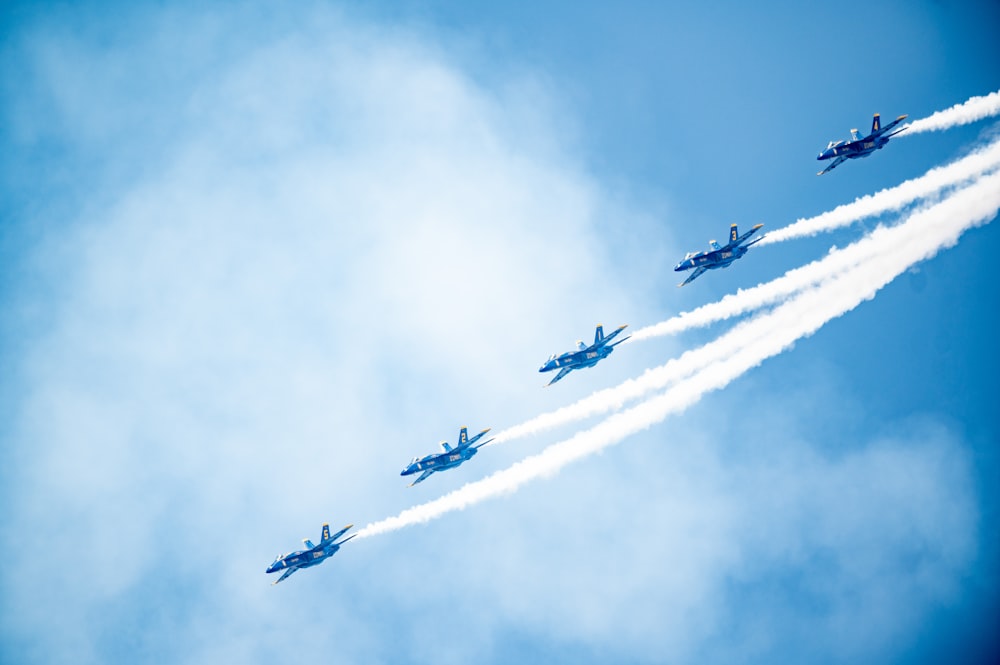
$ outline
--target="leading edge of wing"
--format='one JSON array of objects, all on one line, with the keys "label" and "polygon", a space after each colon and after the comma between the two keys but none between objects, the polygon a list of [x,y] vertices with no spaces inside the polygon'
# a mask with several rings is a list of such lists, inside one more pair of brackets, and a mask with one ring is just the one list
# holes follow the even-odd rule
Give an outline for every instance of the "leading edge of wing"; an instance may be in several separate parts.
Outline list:
[{"label": "leading edge of wing", "polygon": [[688,284],[696,279],[708,269],[705,265],[700,267],[696,268],[692,275],[688,277],[685,281],[677,285],[678,287],[682,287]]},{"label": "leading edge of wing", "polygon": [[824,175],[835,168],[840,164],[848,158],[845,156],[839,156],[825,169],[817,173],[818,176]]},{"label": "leading edge of wing", "polygon": [[556,382],[563,378],[573,370],[569,367],[562,367],[559,372],[546,386],[546,387],[550,386]]}]

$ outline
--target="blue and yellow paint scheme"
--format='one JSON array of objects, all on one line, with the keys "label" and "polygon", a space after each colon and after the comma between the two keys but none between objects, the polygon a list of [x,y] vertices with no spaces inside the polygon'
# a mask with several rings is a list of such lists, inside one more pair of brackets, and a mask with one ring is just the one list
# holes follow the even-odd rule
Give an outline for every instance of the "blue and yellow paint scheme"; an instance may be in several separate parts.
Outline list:
[{"label": "blue and yellow paint scheme", "polygon": [[614,347],[630,338],[628,337],[623,338],[613,344],[609,343],[628,326],[622,325],[605,337],[602,325],[597,325],[595,332],[594,343],[588,346],[581,340],[577,342],[577,349],[557,355],[552,355],[538,371],[543,373],[559,369],[558,374],[547,385],[549,386],[563,378],[567,374],[573,370],[592,367],[605,358],[613,351]]},{"label": "blue and yellow paint scheme", "polygon": [[869,156],[876,150],[882,149],[892,137],[908,128],[908,124],[894,132],[889,132],[905,119],[908,115],[902,115],[883,127],[880,120],[880,116],[876,113],[873,118],[872,126],[870,134],[864,137],[860,137],[857,129],[851,129],[851,139],[847,141],[831,141],[825,150],[820,152],[817,159],[822,161],[831,159],[835,160],[825,169],[816,175],[822,175],[830,171],[847,159],[865,158]]},{"label": "blue and yellow paint scheme", "polygon": [[470,439],[468,435],[467,427],[461,427],[458,442],[454,448],[445,441],[441,441],[442,452],[428,455],[421,458],[414,458],[400,474],[402,476],[412,475],[421,472],[420,476],[408,486],[411,487],[421,482],[435,472],[442,471],[457,467],[474,456],[480,448],[493,440],[492,439],[476,444],[491,428],[485,429]]},{"label": "blue and yellow paint scheme", "polygon": [[267,568],[266,573],[285,572],[272,585],[281,582],[299,569],[311,567],[319,564],[336,553],[342,545],[357,535],[357,533],[339,542],[335,542],[351,528],[353,524],[348,525],[336,533],[331,535],[329,524],[325,523],[322,527],[321,542],[315,546],[310,539],[304,539],[303,542],[307,549],[277,556],[272,564]]},{"label": "blue and yellow paint scheme", "polygon": [[751,230],[740,236],[737,225],[733,223],[730,230],[730,240],[727,245],[722,246],[714,240],[710,241],[711,250],[695,253],[689,253],[675,266],[674,271],[683,271],[694,269],[693,273],[683,282],[677,285],[681,287],[691,282],[709,269],[726,268],[746,253],[749,247],[764,238],[763,235],[744,245],[743,243],[761,228],[764,224],[758,224],[752,227]]}]

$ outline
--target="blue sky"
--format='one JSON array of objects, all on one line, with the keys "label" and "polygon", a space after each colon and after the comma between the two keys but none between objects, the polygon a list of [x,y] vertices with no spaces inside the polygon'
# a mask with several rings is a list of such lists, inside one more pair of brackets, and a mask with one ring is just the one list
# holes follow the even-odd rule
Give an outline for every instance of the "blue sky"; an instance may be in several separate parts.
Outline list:
[{"label": "blue sky", "polygon": [[484,449],[474,462],[408,490],[398,470],[464,426],[502,429],[622,381],[718,335],[725,325],[625,346],[603,364],[543,390],[537,366],[601,324],[641,327],[769,279],[860,237],[874,223],[757,249],[738,265],[676,290],[675,261],[738,223],[775,228],[914,177],[965,153],[996,129],[995,120],[899,139],[879,154],[817,179],[817,151],[880,114],[919,117],[1000,88],[999,9],[992,3],[702,3],[688,7],[595,3],[316,3],[302,5],[9,3],[0,12],[0,148],[0,494],[4,503],[0,659],[5,662],[269,662],[311,658],[360,663],[573,662],[991,662],[997,655],[1000,471],[995,405],[1000,373],[994,341],[997,224],[969,231],[957,245],[899,278],[873,299],[679,415],[516,492],[418,526],[350,543],[332,561],[271,588],[265,566],[323,524],[372,523],[514,463],[575,431],[572,427]]}]

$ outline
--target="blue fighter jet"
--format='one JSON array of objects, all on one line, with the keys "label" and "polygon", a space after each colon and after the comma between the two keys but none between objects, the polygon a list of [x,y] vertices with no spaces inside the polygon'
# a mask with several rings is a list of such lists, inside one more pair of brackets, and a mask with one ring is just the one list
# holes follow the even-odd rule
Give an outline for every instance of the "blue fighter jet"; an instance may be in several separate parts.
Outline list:
[{"label": "blue fighter jet", "polygon": [[730,241],[726,246],[721,246],[714,240],[710,241],[711,250],[695,253],[688,253],[681,262],[675,266],[674,271],[684,271],[694,268],[694,272],[683,282],[677,286],[683,286],[691,282],[709,269],[726,268],[746,253],[749,247],[764,238],[764,235],[744,245],[742,244],[758,230],[762,228],[762,224],[754,225],[752,229],[741,236],[738,235],[737,224],[732,224],[730,231]]},{"label": "blue fighter jet", "polygon": [[876,113],[873,118],[871,133],[864,137],[859,137],[857,129],[851,129],[851,141],[831,141],[826,148],[816,158],[821,161],[831,159],[835,160],[825,169],[816,175],[822,175],[830,171],[847,159],[864,158],[869,156],[876,150],[882,149],[889,141],[891,137],[907,129],[908,125],[894,132],[888,133],[908,116],[902,115],[882,128],[880,121],[880,116]]},{"label": "blue fighter jet", "polygon": [[493,439],[474,445],[490,428],[485,429],[470,439],[468,436],[467,427],[461,427],[458,442],[454,448],[442,440],[441,445],[443,452],[429,455],[421,458],[414,458],[406,468],[401,472],[400,476],[406,476],[421,472],[420,476],[408,486],[411,487],[421,482],[435,472],[450,469],[458,466],[470,459],[477,453],[479,448],[489,443]]},{"label": "blue fighter jet", "polygon": [[347,526],[331,536],[329,524],[325,523],[322,527],[321,542],[315,546],[309,539],[302,540],[307,549],[277,556],[274,561],[266,570],[268,574],[284,570],[284,574],[271,584],[276,584],[284,580],[299,569],[311,567],[319,564],[337,552],[342,545],[357,535],[357,533],[339,542],[334,542],[351,528],[353,524]]},{"label": "blue fighter jet", "polygon": [[561,379],[572,370],[592,367],[611,353],[614,347],[630,338],[626,337],[613,344],[608,343],[624,330],[628,325],[622,325],[607,336],[603,335],[603,325],[598,325],[596,329],[594,343],[588,347],[582,340],[577,342],[577,350],[551,356],[539,370],[539,372],[546,372],[559,369],[558,374],[546,385],[550,386]]}]

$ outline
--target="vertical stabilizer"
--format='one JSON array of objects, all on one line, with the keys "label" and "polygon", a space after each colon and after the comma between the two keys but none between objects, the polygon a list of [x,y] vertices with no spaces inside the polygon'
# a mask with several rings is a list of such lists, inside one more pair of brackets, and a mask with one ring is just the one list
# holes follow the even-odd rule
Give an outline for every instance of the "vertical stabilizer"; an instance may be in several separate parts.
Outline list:
[{"label": "vertical stabilizer", "polygon": [[324,523],[322,527],[321,542],[326,542],[330,540],[330,528],[328,523]]},{"label": "vertical stabilizer", "polygon": [[452,448],[449,443],[443,441],[440,443],[441,447],[445,453],[453,451],[452,450]]},{"label": "vertical stabilizer", "polygon": [[738,228],[737,224],[732,224],[730,231],[730,244],[735,243],[738,238]]},{"label": "vertical stabilizer", "polygon": [[873,117],[872,128],[871,132],[873,133],[877,132],[881,129],[880,116],[877,112]]},{"label": "vertical stabilizer", "polygon": [[598,344],[603,341],[604,338],[603,325],[599,324],[596,328],[595,332],[594,345]]},{"label": "vertical stabilizer", "polygon": [[464,447],[468,445],[468,438],[467,427],[462,427],[460,431],[458,442],[458,447],[460,448]]}]

